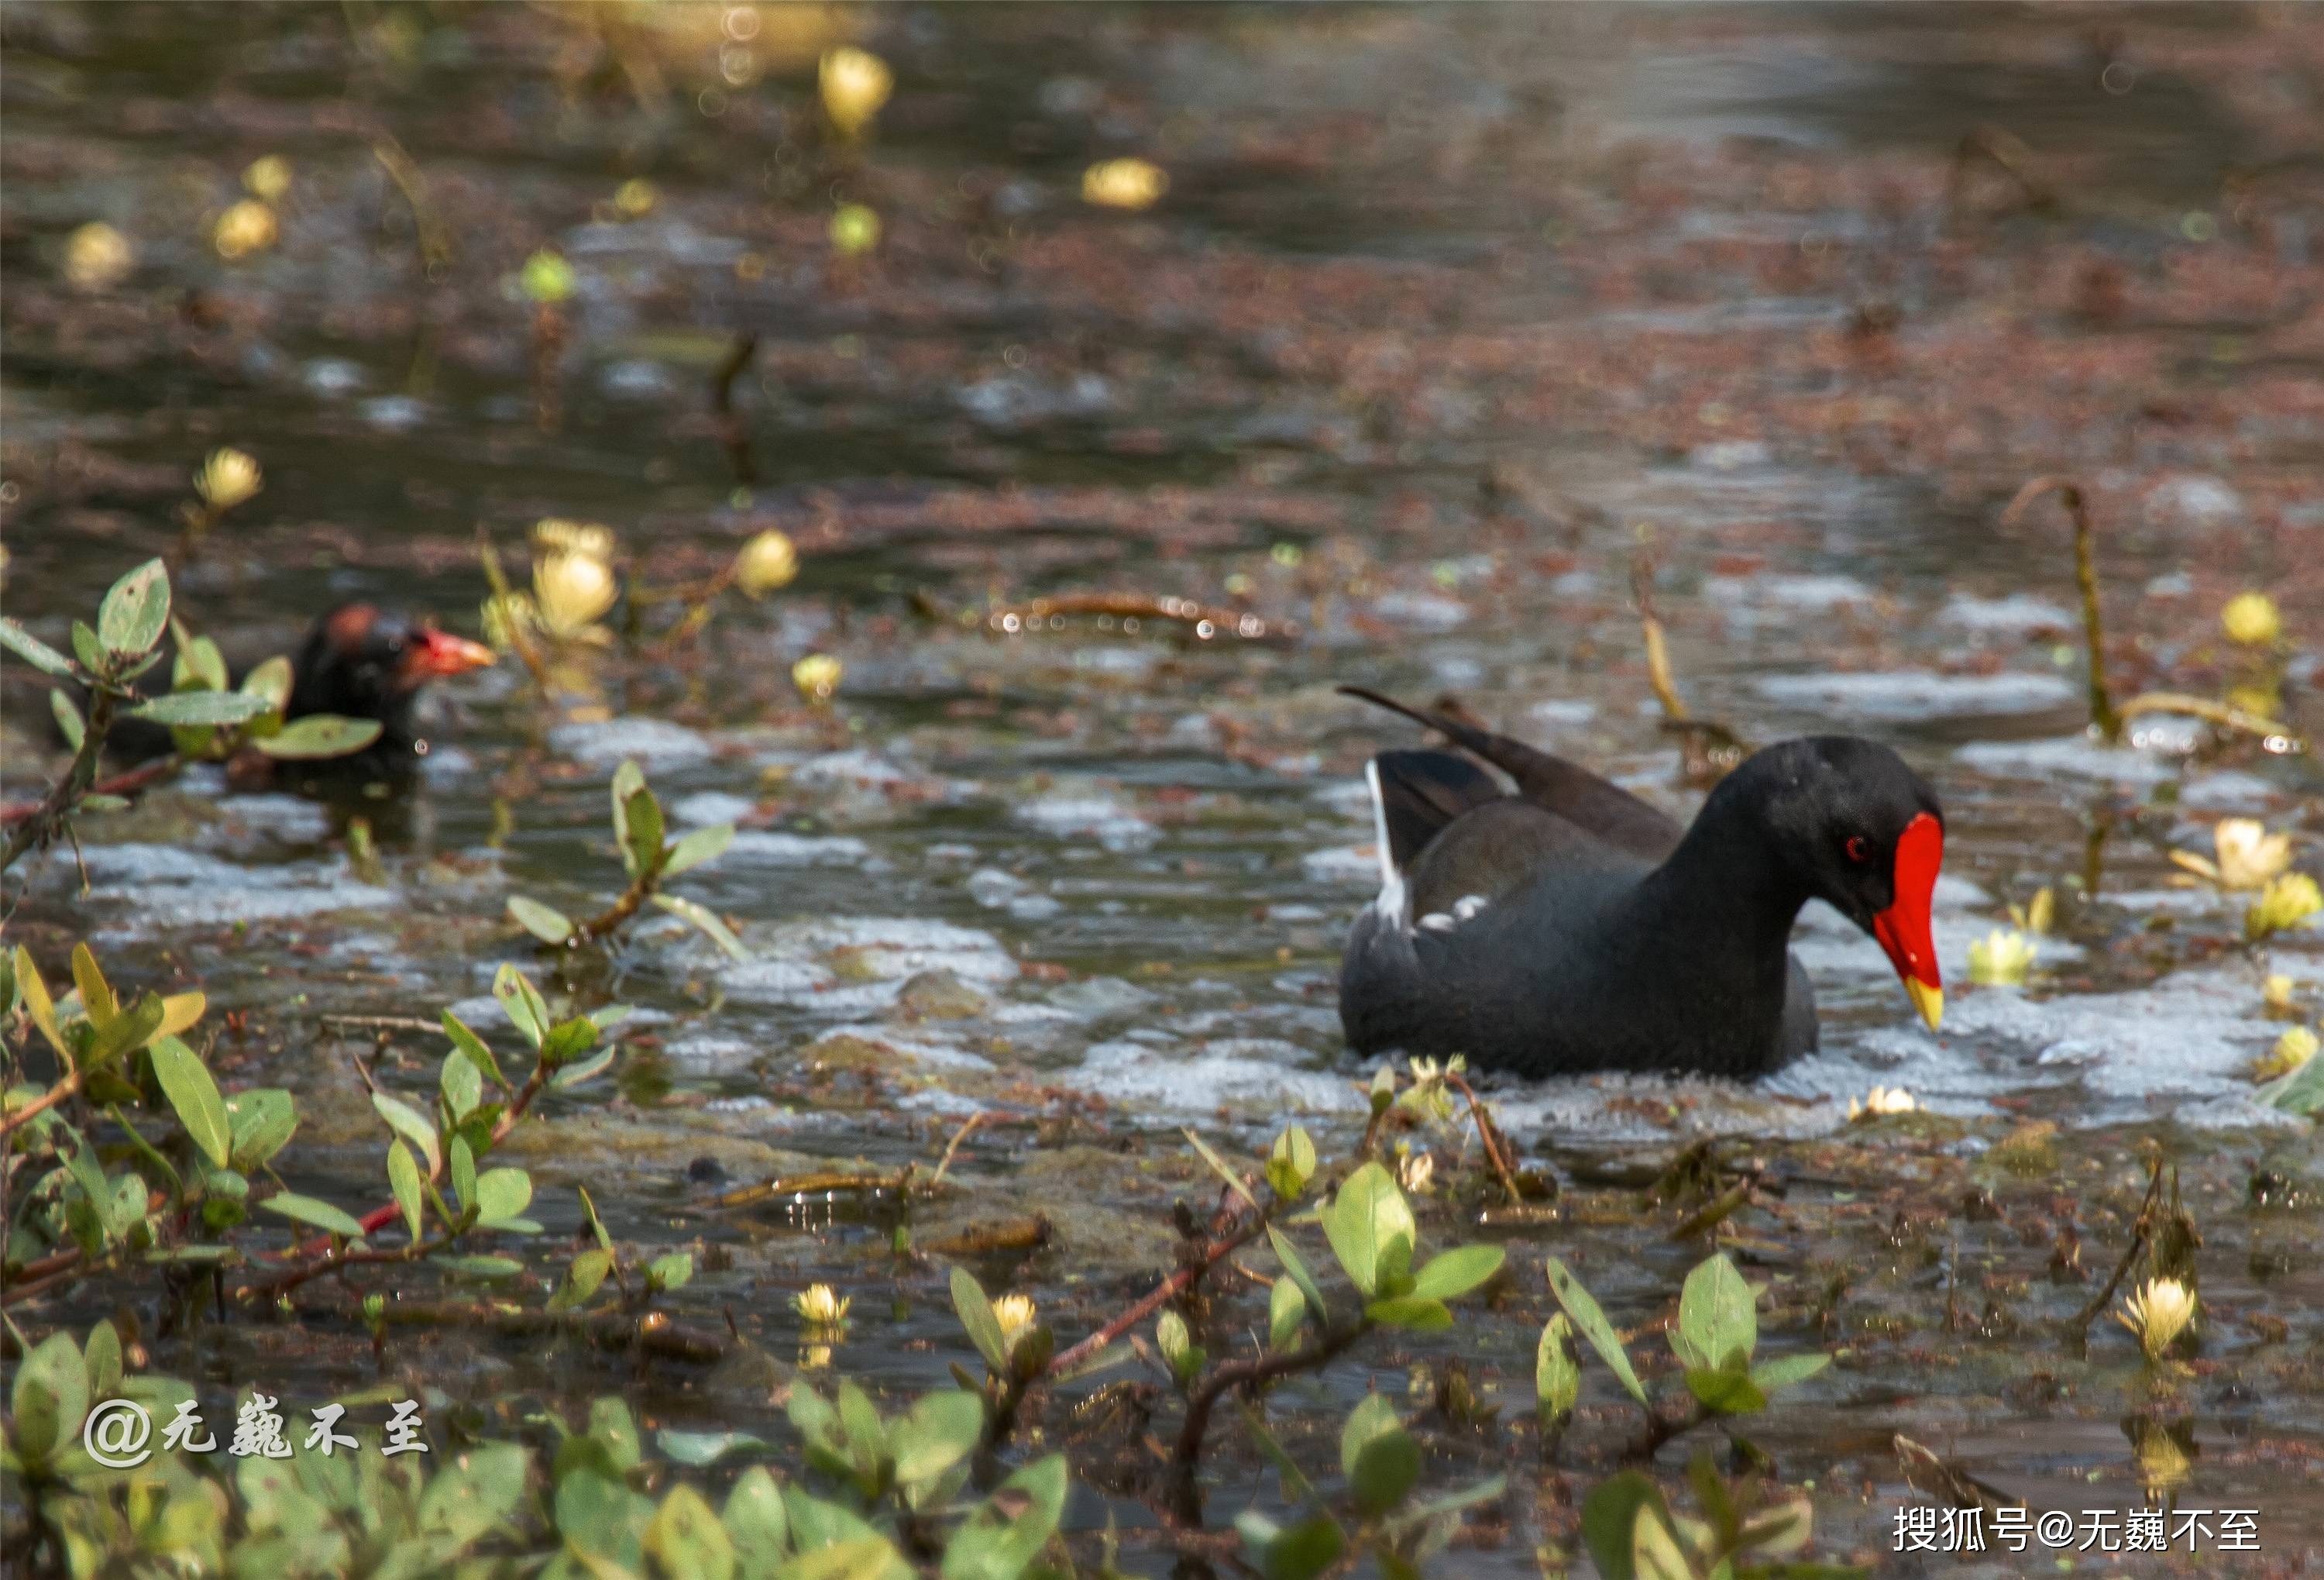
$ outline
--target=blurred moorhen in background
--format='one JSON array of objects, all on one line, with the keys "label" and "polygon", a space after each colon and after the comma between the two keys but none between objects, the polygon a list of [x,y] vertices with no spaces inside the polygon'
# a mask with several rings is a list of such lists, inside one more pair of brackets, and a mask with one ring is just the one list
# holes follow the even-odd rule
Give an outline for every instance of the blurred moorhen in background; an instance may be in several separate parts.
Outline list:
[{"label": "blurred moorhen in background", "polygon": [[[285,721],[322,713],[377,721],[383,733],[368,748],[346,757],[302,763],[304,771],[373,778],[410,772],[429,748],[418,727],[415,709],[425,686],[495,662],[491,648],[358,599],[337,605],[318,617],[292,660],[293,680]],[[107,750],[127,762],[164,755],[172,748],[166,729],[128,719],[115,725]],[[268,762],[232,764],[237,780],[270,772]]]},{"label": "blurred moorhen in background", "polygon": [[1384,887],[1352,927],[1341,973],[1342,1021],[1355,1050],[1467,1056],[1477,1066],[1536,1076],[1616,1068],[1757,1077],[1816,1047],[1817,1021],[1811,984],[1786,947],[1798,910],[1812,897],[1826,900],[1880,943],[1928,1025],[1937,1026],[1943,1000],[1931,931],[1931,901],[1942,855],[1943,815],[1930,788],[1888,748],[1858,737],[1818,735],[1761,749],[1715,786],[1689,828],[1589,771],[1507,737],[1351,686],[1340,689],[1425,724],[1517,781],[1514,796],[1469,758],[1444,751],[1382,752],[1367,765]]}]

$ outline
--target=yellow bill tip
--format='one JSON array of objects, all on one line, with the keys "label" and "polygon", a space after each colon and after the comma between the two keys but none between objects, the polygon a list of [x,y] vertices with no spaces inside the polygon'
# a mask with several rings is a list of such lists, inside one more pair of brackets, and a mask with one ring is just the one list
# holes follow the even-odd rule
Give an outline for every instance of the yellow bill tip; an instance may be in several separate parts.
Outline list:
[{"label": "yellow bill tip", "polygon": [[1907,978],[1904,984],[1914,1006],[1930,1030],[1933,1031],[1940,1028],[1943,1011],[1943,993],[1941,988]]}]

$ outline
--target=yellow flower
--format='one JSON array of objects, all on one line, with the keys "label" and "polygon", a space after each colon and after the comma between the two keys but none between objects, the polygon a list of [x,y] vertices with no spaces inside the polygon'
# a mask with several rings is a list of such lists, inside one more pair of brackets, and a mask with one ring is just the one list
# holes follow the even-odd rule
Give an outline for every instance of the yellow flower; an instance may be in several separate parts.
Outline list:
[{"label": "yellow flower", "polygon": [[290,188],[291,177],[291,167],[287,160],[279,155],[266,155],[254,162],[244,171],[242,179],[246,189],[256,198],[269,204],[279,203]]},{"label": "yellow flower", "polygon": [[2227,891],[2258,889],[2286,870],[2291,861],[2291,836],[2284,833],[2270,835],[2262,822],[2249,818],[2224,818],[2213,828],[2217,861],[2183,852],[2171,852],[2172,862]]},{"label": "yellow flower", "polygon": [[2198,1302],[2194,1292],[2176,1278],[2150,1279],[2140,1291],[2126,1298],[2124,1309],[2116,1313],[2116,1319],[2138,1337],[2142,1348],[2150,1361],[2159,1361],[2164,1353],[2192,1323]]},{"label": "yellow flower", "polygon": [[814,654],[801,659],[793,666],[792,676],[796,687],[805,698],[818,705],[829,702],[838,688],[844,675],[844,667],[840,660],[830,655]]},{"label": "yellow flower", "polygon": [[797,552],[790,540],[780,531],[770,528],[752,537],[738,553],[733,563],[735,581],[744,593],[754,598],[780,588],[795,578],[798,564]]},{"label": "yellow flower", "polygon": [[126,277],[134,267],[134,251],[128,238],[115,227],[101,222],[90,222],[74,229],[67,242],[63,273],[68,282],[77,290],[92,291],[108,289]]},{"label": "yellow flower", "polygon": [[1124,157],[1095,163],[1085,169],[1081,193],[1085,201],[1093,205],[1134,211],[1148,208],[1167,192],[1170,179],[1157,164],[1137,157]]},{"label": "yellow flower", "polygon": [[853,139],[872,120],[892,95],[893,72],[879,56],[853,46],[837,47],[822,55],[818,77],[821,99],[832,124],[844,135]]},{"label": "yellow flower", "polygon": [[2254,1081],[2265,1081],[2279,1078],[2303,1066],[2315,1057],[2319,1048],[2319,1040],[2316,1033],[2303,1027],[2294,1026],[2283,1031],[2269,1053],[2255,1063],[2252,1072]]},{"label": "yellow flower", "polygon": [[248,501],[261,492],[263,485],[262,467],[251,456],[233,448],[222,448],[212,452],[192,479],[197,493],[212,513],[223,513]]},{"label": "yellow flower", "polygon": [[535,522],[530,538],[537,553],[566,552],[585,556],[610,563],[616,552],[616,540],[611,529],[601,524],[577,522],[560,518],[544,518]]},{"label": "yellow flower", "polygon": [[2255,646],[2269,645],[2276,642],[2282,633],[2281,616],[2274,601],[2265,594],[2255,592],[2243,592],[2228,601],[2222,610],[2221,624],[2227,635],[2236,642]]},{"label": "yellow flower", "polygon": [[803,1346],[799,1353],[799,1369],[803,1371],[816,1371],[829,1368],[833,1361],[833,1350],[829,1344],[812,1344]]},{"label": "yellow flower", "polygon": [[552,636],[567,640],[588,635],[618,598],[618,586],[607,561],[592,555],[556,550],[536,559],[533,568],[533,605],[542,624]]},{"label": "yellow flower", "polygon": [[1427,1150],[1411,1149],[1408,1143],[1400,1143],[1396,1159],[1395,1171],[1397,1182],[1404,1190],[1414,1195],[1426,1194],[1431,1187],[1435,1171],[1435,1162],[1433,1153]]},{"label": "yellow flower", "polygon": [[2008,908],[2010,916],[2018,928],[2028,934],[2045,935],[2052,929],[2054,919],[2054,892],[2046,885],[2036,892],[2024,908],[2012,903]]},{"label": "yellow flower", "polygon": [[519,278],[520,289],[528,299],[540,305],[551,306],[563,302],[572,295],[576,286],[575,273],[570,264],[553,250],[543,248],[530,255],[521,269]]},{"label": "yellow flower", "polygon": [[838,1296],[830,1285],[814,1282],[807,1290],[793,1297],[791,1302],[793,1311],[808,1324],[820,1326],[834,1326],[844,1323],[853,1300]]},{"label": "yellow flower", "polygon": [[2281,1013],[2292,1010],[2294,982],[2287,974],[2271,974],[2265,978],[2263,986],[2264,1003],[2270,1012]]},{"label": "yellow flower", "polygon": [[486,642],[499,651],[507,652],[515,650],[519,637],[538,628],[540,622],[530,594],[514,590],[507,595],[488,596],[480,606],[482,632]]},{"label": "yellow flower", "polygon": [[1982,985],[2022,985],[2036,958],[2037,948],[2025,933],[1997,929],[1970,944],[1969,957],[1970,981]]},{"label": "yellow flower", "polygon": [[1850,1122],[1914,1112],[1919,1106],[1915,1099],[1903,1087],[1891,1088],[1875,1086],[1861,1102],[1850,1098],[1848,1106],[1848,1118]]},{"label": "yellow flower", "polygon": [[2254,941],[2301,924],[2324,909],[2324,893],[2320,893],[2317,881],[2304,873],[2290,873],[2269,882],[2246,910],[2244,929],[2246,940]]},{"label": "yellow flower", "polygon": [[624,181],[617,188],[613,200],[615,209],[627,218],[637,218],[651,212],[658,201],[658,191],[651,182],[642,178],[633,178]]},{"label": "yellow flower", "polygon": [[266,204],[252,198],[235,202],[220,216],[214,227],[213,245],[221,256],[232,261],[273,246],[279,236],[274,211]]},{"label": "yellow flower", "polygon": [[1019,1338],[1035,1325],[1037,1315],[1035,1304],[1028,1296],[1011,1294],[991,1301],[992,1315],[1001,1330],[1004,1347],[1013,1351]]}]

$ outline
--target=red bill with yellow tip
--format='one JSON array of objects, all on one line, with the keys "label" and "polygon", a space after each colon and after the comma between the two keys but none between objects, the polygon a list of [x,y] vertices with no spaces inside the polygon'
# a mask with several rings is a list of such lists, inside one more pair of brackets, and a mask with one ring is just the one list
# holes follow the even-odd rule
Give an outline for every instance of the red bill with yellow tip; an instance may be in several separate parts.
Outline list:
[{"label": "red bill with yellow tip", "polygon": [[1896,846],[1894,864],[1892,904],[1875,917],[1873,931],[1927,1025],[1933,1030],[1941,1023],[1943,1003],[1941,982],[1932,931],[1932,893],[1942,859],[1943,827],[1932,814],[1922,812],[1908,824]]}]

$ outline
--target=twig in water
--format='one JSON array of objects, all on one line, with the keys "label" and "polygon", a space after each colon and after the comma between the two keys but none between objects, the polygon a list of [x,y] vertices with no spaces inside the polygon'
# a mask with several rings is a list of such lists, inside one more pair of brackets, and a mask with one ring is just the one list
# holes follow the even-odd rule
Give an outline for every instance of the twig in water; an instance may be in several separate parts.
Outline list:
[{"label": "twig in water", "polygon": [[2107,1305],[2131,1271],[2140,1255],[2149,1247],[2154,1230],[2154,1214],[2161,1198],[2164,1165],[2160,1156],[2154,1160],[2149,1187],[2133,1224],[2131,1241],[2105,1286],[2067,1323],[2068,1330],[2086,1339],[2088,1326]]},{"label": "twig in water", "polygon": [[1457,1072],[1447,1072],[1445,1082],[1464,1097],[1476,1125],[1485,1156],[1512,1204],[1523,1203],[1525,1197],[1511,1163],[1504,1155],[1499,1132],[1478,1095],[1462,1075]]},{"label": "twig in water", "polygon": [[758,336],[752,332],[738,333],[727,355],[714,372],[711,383],[711,402],[715,429],[739,485],[753,487],[759,480],[747,425],[735,412],[732,391],[736,381],[748,368],[758,348]]}]

